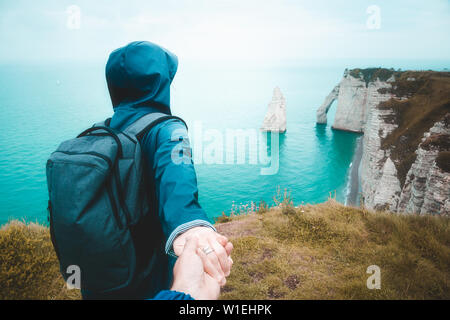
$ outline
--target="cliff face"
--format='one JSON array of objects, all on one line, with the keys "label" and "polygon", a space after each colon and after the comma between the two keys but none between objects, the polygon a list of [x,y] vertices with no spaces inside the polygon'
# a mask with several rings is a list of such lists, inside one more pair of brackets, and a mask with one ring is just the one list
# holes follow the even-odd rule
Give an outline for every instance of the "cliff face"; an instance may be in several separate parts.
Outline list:
[{"label": "cliff face", "polygon": [[443,72],[417,72],[409,71],[403,72],[379,68],[346,70],[343,79],[327,98],[317,113],[317,123],[326,123],[326,113],[334,99],[339,99],[333,128],[364,133],[360,177],[363,203],[369,208],[384,209],[396,212],[446,214],[450,214],[450,175],[448,167],[450,133],[448,128],[450,109],[450,74]]},{"label": "cliff face", "polygon": [[261,130],[263,131],[280,132],[282,133],[286,131],[286,102],[284,97],[282,94],[280,89],[277,86],[274,90],[272,99],[268,106],[268,110],[262,125]]},{"label": "cliff face", "polygon": [[438,122],[426,133],[416,152],[417,156],[416,160],[412,165],[407,175],[406,180],[400,198],[398,210],[405,212],[417,212],[422,214],[430,212],[437,212],[450,213],[450,174],[444,170],[440,168],[436,160],[440,152],[446,149],[444,145],[450,143],[450,132],[449,119],[445,119],[444,121]]},{"label": "cliff face", "polygon": [[392,111],[379,109],[378,106],[381,102],[387,101],[391,98],[391,94],[387,93],[380,93],[378,89],[385,88],[390,85],[386,82],[376,81],[369,84],[369,87],[373,87],[371,91],[371,98],[365,109],[367,117],[364,123],[363,128],[364,135],[363,140],[363,150],[361,162],[360,180],[363,200],[365,205],[370,208],[374,208],[380,206],[387,210],[395,211],[398,203],[397,197],[401,189],[397,176],[397,170],[391,158],[389,149],[385,150],[381,148],[382,140],[394,130],[398,126],[394,123],[385,122],[383,119],[392,116]]},{"label": "cliff face", "polygon": [[337,99],[339,95],[340,85],[337,85],[330,93],[326,98],[324,102],[321,106],[317,111],[317,123],[324,124],[328,123],[327,122],[327,114],[333,102]]},{"label": "cliff face", "polygon": [[393,80],[392,74],[388,79],[380,81],[377,77],[375,81],[369,81],[364,74],[360,74],[359,68],[354,70],[345,70],[343,78],[339,84],[333,89],[317,112],[317,123],[327,123],[327,113],[333,102],[337,99],[338,101],[335,118],[333,125],[334,129],[358,132],[364,132],[364,127],[370,113],[369,111],[373,106],[377,106],[380,102],[385,101],[391,98],[392,94],[381,94],[378,90],[382,88],[388,88]]}]

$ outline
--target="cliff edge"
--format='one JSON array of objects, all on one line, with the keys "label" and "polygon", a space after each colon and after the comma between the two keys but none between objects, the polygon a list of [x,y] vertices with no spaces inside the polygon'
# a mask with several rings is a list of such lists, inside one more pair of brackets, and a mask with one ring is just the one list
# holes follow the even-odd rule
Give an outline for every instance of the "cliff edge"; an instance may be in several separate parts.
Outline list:
[{"label": "cliff edge", "polygon": [[[348,207],[331,200],[323,204],[302,206],[296,208],[284,202],[283,206],[273,207],[260,206],[259,210],[240,216],[226,216],[221,220],[229,221],[215,224],[218,231],[228,237],[234,244],[233,258],[234,264],[226,285],[222,290],[221,299],[413,299],[450,299],[449,271],[450,267],[448,239],[450,220],[444,217],[399,215],[382,212],[373,213],[361,208]],[[48,227],[13,222],[0,228],[0,299],[81,299],[79,290],[68,290],[60,273],[58,261],[51,242]],[[367,290],[367,267],[374,264],[381,267],[381,290]]]},{"label": "cliff edge", "polygon": [[394,69],[371,68],[346,70],[340,83],[333,89],[317,112],[317,123],[326,123],[326,115],[333,101],[338,101],[333,129],[364,133],[363,148],[360,171],[360,180],[364,204],[369,208],[382,209],[397,212],[450,215],[450,141],[450,73],[429,71],[395,71]]}]

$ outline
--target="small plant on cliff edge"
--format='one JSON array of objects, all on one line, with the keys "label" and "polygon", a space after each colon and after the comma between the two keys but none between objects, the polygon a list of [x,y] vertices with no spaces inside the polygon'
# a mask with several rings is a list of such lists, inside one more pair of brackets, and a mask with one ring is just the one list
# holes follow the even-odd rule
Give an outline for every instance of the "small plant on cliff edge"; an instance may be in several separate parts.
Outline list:
[{"label": "small plant on cliff edge", "polygon": [[214,219],[215,223],[224,223],[232,221],[232,216],[231,214],[227,216],[224,211],[223,213],[222,211],[222,215],[218,217],[215,217]]},{"label": "small plant on cliff edge", "polygon": [[258,206],[258,208],[256,212],[259,214],[263,214],[269,211],[269,207],[265,201],[263,200],[261,200]]},{"label": "small plant on cliff edge", "polygon": [[282,194],[281,189],[278,185],[276,194],[273,198],[274,202],[275,202],[276,206],[282,209],[282,213],[286,215],[295,214],[295,210],[291,196],[290,192],[286,190],[285,188],[283,193]]},{"label": "small plant on cliff edge", "polygon": [[333,192],[330,191],[329,194],[328,201],[332,200],[336,201],[336,190],[334,190],[334,194],[333,196]]}]

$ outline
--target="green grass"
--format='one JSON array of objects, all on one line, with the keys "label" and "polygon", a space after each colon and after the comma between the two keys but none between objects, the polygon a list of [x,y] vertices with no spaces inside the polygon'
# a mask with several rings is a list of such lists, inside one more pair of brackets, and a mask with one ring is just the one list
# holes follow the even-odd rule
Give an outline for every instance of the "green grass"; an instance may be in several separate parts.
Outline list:
[{"label": "green grass", "polygon": [[81,297],[78,290],[68,290],[62,277],[59,272],[59,265],[51,242],[48,228],[35,224],[26,224],[16,221],[4,226],[0,230],[0,299],[78,299]]},{"label": "green grass", "polygon": [[[326,203],[317,205],[308,205],[293,209],[287,214],[280,208],[273,208],[264,214],[248,216],[239,220],[217,225],[218,230],[230,237],[235,247],[233,258],[235,262],[232,273],[222,295],[222,299],[450,299],[450,234],[448,218],[442,217],[391,214],[382,212],[373,213],[359,208],[346,207],[332,200]],[[367,290],[366,282],[369,275],[366,271],[369,265],[378,265],[381,269],[381,290]]]},{"label": "green grass", "polygon": [[379,79],[380,81],[384,81],[388,80],[393,74],[395,76],[401,73],[400,71],[394,71],[394,69],[389,69],[383,68],[377,67],[379,68],[367,68],[363,69],[357,68],[350,70],[349,73],[352,77],[357,78],[362,78],[365,82],[367,88],[370,82],[376,81],[376,79]]},{"label": "green grass", "polygon": [[[450,299],[450,237],[449,218],[445,217],[391,214],[383,212],[371,212],[364,209],[344,206],[333,200],[317,205],[306,205],[294,208],[288,196],[281,201],[277,207],[268,208],[265,203],[260,206],[261,210],[244,216],[230,216],[225,223],[216,223],[217,229],[231,239],[234,245],[232,274],[222,292],[221,299]],[[0,229],[0,299],[80,299],[79,290],[67,290],[60,274],[56,257],[51,244],[48,229],[34,224],[26,225],[16,221]],[[381,269],[381,290],[369,290],[366,286],[367,277],[366,270],[369,265],[378,265]]]}]

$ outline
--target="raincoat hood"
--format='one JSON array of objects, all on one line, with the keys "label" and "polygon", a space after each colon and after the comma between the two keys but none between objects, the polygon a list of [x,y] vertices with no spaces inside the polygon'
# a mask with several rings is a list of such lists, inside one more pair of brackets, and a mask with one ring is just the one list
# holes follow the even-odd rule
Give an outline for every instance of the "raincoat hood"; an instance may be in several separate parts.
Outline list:
[{"label": "raincoat hood", "polygon": [[106,67],[106,78],[109,91],[114,109],[121,107],[125,107],[126,109],[147,108],[155,109],[162,112],[170,114],[170,86],[177,70],[178,64],[178,60],[176,56],[167,50],[157,45],[150,42],[141,41],[139,42],[133,42],[124,47],[117,49],[110,54]]}]

